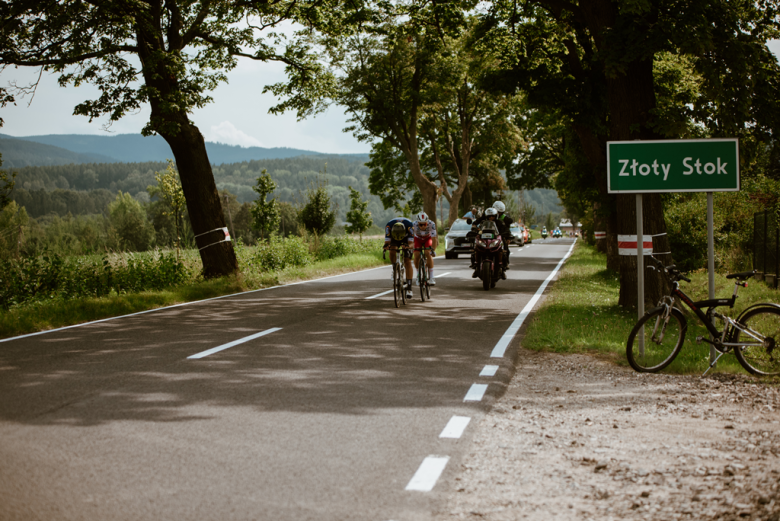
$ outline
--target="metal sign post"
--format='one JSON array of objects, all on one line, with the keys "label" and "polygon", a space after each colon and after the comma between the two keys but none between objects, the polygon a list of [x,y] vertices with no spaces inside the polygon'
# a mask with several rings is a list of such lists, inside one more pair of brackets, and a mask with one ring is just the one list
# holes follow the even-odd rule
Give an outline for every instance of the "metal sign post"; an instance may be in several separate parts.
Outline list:
[{"label": "metal sign post", "polygon": [[[714,266],[714,215],[713,192],[707,192],[707,221],[708,253],[708,284],[709,286],[708,299],[715,299]],[[710,364],[715,362],[717,354],[714,345],[710,344]],[[711,334],[709,339],[714,340]]]},{"label": "metal sign post", "polygon": [[[607,142],[608,192],[615,194],[636,194],[637,228],[637,250],[638,312],[640,319],[644,313],[644,283],[642,193],[707,192],[707,214],[709,298],[714,300],[714,241],[713,218],[713,191],[740,191],[738,139],[723,139],[632,141]],[[644,352],[644,334],[640,332],[640,353]],[[714,360],[716,354],[714,348],[710,346],[710,361]]]},{"label": "metal sign post", "polygon": [[[638,292],[638,318],[641,319],[644,314],[644,263],[643,214],[643,195],[640,193],[636,195],[636,217],[637,239],[637,270]],[[639,330],[639,352],[640,356],[644,356],[644,326]]]}]

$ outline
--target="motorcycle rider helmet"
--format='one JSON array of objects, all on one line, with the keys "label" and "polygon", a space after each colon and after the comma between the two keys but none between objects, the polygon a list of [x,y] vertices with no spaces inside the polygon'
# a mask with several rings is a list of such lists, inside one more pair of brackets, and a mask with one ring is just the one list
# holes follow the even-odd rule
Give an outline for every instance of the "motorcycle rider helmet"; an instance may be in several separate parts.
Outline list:
[{"label": "motorcycle rider helmet", "polygon": [[406,237],[407,233],[406,227],[400,222],[394,223],[390,234],[393,239],[397,241],[401,241]]},{"label": "motorcycle rider helmet", "polygon": [[487,208],[485,211],[485,216],[486,218],[495,217],[497,216],[498,212],[495,208],[491,207],[492,208]]},{"label": "motorcycle rider helmet", "polygon": [[502,201],[497,201],[493,204],[493,208],[499,213],[504,213],[506,209],[505,205]]}]

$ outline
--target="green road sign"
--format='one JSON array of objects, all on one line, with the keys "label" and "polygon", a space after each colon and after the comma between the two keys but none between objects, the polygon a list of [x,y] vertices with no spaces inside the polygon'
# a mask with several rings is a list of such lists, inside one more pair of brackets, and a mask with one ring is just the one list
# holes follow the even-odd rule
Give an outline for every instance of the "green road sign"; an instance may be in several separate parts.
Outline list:
[{"label": "green road sign", "polygon": [[710,192],[721,191],[739,191],[739,159],[737,139],[703,139],[695,140],[621,141],[607,142],[608,178],[608,193]]}]

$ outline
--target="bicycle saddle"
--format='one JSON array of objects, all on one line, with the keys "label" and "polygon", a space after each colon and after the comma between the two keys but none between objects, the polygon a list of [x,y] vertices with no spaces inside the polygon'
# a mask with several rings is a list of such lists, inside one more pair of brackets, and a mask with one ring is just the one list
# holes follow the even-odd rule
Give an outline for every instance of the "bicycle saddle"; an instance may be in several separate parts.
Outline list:
[{"label": "bicycle saddle", "polygon": [[755,275],[755,271],[749,271],[745,272],[742,272],[730,274],[725,277],[728,279],[736,279],[741,281],[746,280]]}]

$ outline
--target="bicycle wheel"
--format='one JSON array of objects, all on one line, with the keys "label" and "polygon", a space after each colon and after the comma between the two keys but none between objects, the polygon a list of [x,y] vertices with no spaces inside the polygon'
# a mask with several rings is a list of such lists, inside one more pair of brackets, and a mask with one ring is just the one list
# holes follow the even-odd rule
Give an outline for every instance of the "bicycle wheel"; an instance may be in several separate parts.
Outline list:
[{"label": "bicycle wheel", "polygon": [[482,264],[481,275],[482,280],[483,284],[483,289],[487,291],[491,288],[492,278],[492,268],[490,260],[484,260]]},{"label": "bicycle wheel", "polygon": [[405,271],[402,263],[399,270],[400,291],[402,302],[405,306],[407,300],[406,293],[406,284]]},{"label": "bicycle wheel", "polygon": [[400,284],[400,274],[397,265],[393,265],[393,289],[395,305],[396,308],[400,307],[401,302],[403,298],[403,289]]},{"label": "bicycle wheel", "polygon": [[[651,310],[640,319],[631,331],[628,339],[626,353],[629,364],[638,372],[657,372],[665,368],[673,361],[680,351],[687,331],[687,321],[679,310],[673,309],[668,321],[664,322],[664,307],[659,307]],[[645,327],[643,335],[639,336],[641,328]],[[643,347],[639,342],[643,338]]]},{"label": "bicycle wheel", "polygon": [[425,300],[425,287],[427,284],[427,268],[424,257],[422,254],[420,264],[418,271],[418,283],[420,291],[421,301],[424,302]]},{"label": "bicycle wheel", "polygon": [[[735,348],[736,357],[742,366],[750,373],[756,375],[780,375],[780,347],[776,344],[780,337],[780,309],[772,307],[762,307],[747,312],[739,321],[740,325],[746,328],[747,333],[736,329],[732,335],[732,343],[744,343],[745,345]],[[763,340],[755,339],[750,333]]]}]

